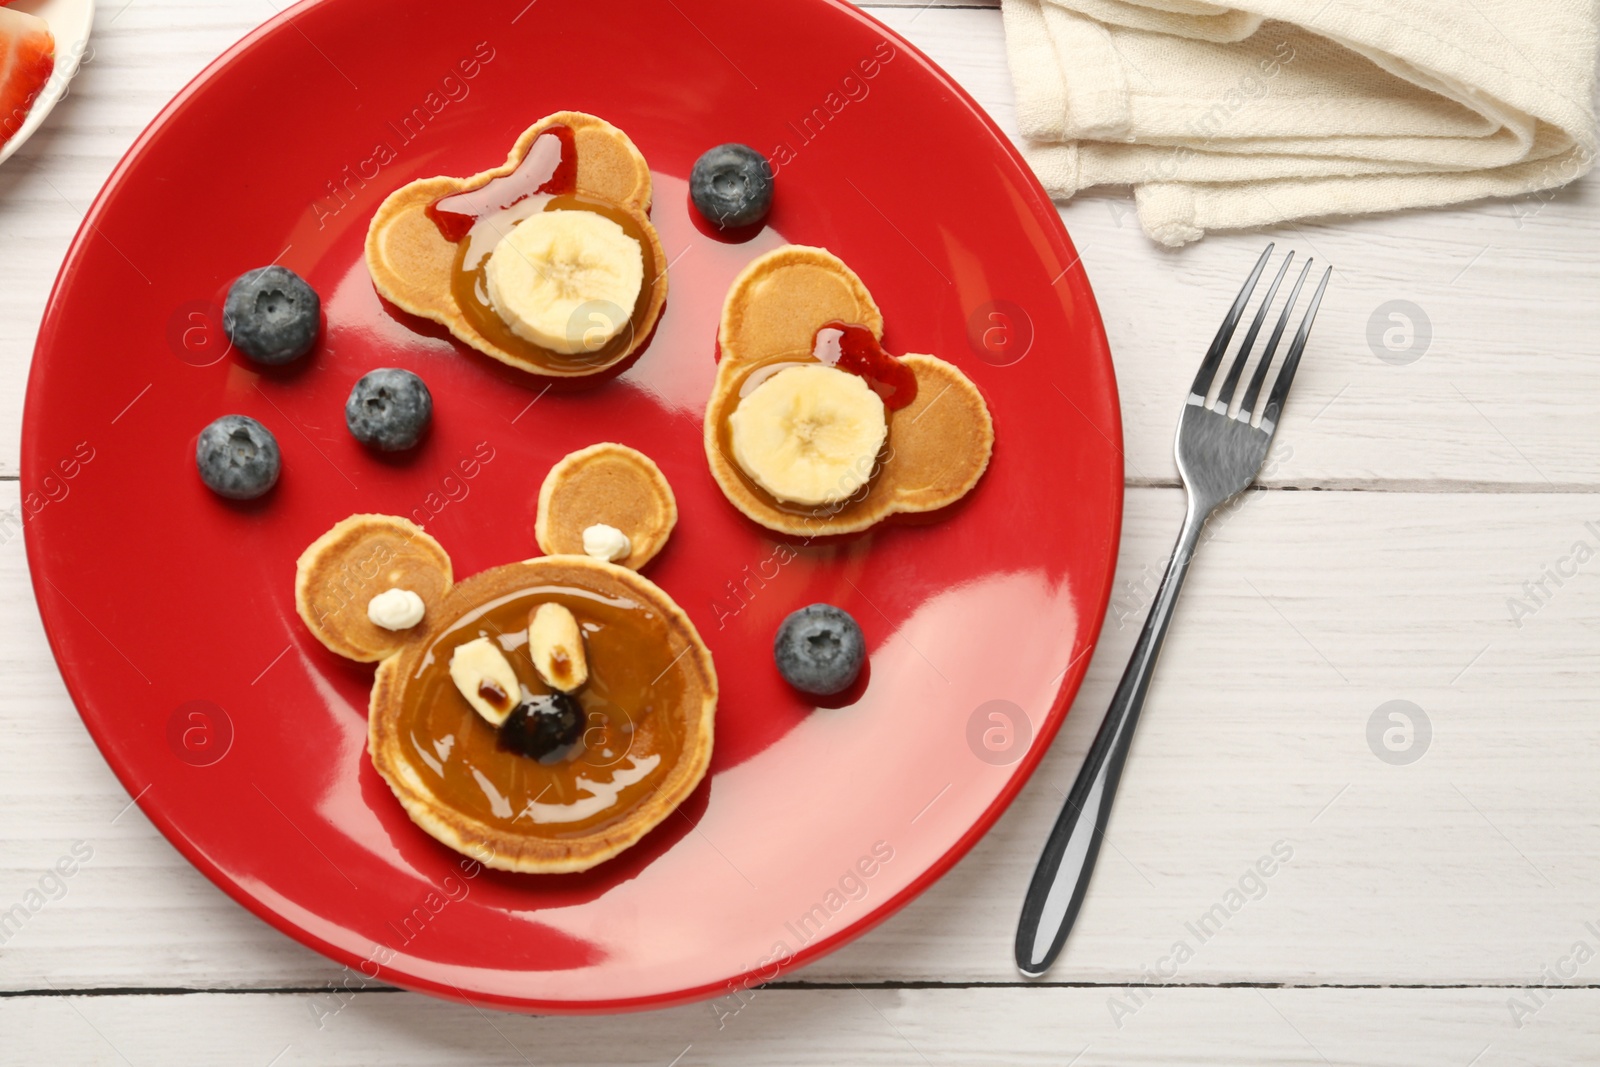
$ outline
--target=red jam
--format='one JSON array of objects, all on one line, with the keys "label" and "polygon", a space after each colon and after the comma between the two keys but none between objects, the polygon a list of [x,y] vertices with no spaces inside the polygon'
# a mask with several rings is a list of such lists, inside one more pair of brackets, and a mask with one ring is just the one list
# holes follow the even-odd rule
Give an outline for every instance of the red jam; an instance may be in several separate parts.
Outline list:
[{"label": "red jam", "polygon": [[568,126],[555,125],[537,135],[523,159],[510,174],[493,178],[480,187],[443,196],[424,209],[446,240],[456,244],[466,239],[475,224],[483,218],[509,209],[534,195],[569,195],[576,189],[577,157],[573,132]]},{"label": "red jam", "polygon": [[864,326],[835,321],[820,328],[815,335],[813,357],[820,362],[862,377],[879,396],[888,410],[903,409],[914,400],[917,392],[917,383],[913,371],[898,359],[885,351],[871,331]]}]

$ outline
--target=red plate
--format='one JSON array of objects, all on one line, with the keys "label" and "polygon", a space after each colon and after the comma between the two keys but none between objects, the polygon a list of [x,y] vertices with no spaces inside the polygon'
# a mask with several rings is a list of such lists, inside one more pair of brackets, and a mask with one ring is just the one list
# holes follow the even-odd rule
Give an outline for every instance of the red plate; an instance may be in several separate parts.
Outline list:
[{"label": "red plate", "polygon": [[[747,0],[454,4],[446,18],[430,0],[327,0],[299,6],[246,38],[179,95],[121,163],[78,233],[44,320],[27,398],[22,472],[30,563],[45,625],[71,694],[105,757],[151,819],[196,866],[256,914],[343,964],[428,993],[541,1011],[618,1011],[723,994],[803,964],[877,924],[944,873],[1001,814],[1056,731],[1086,667],[1110,591],[1121,511],[1120,425],[1112,368],[1090,287],[1053,206],[990,119],[932,63],[871,18],[830,0],[751,5]],[[531,555],[537,485],[560,455],[606,439],[652,454],[676,488],[682,516],[675,538],[647,573],[683,605],[713,649],[722,683],[712,774],[676,816],[619,858],[581,875],[527,876],[475,871],[412,825],[364,755],[370,669],[330,655],[303,629],[292,604],[293,563],[305,544],[353,511],[423,518],[464,575]],[[736,514],[710,478],[699,435],[721,299],[741,264],[782,240],[830,247],[859,272],[883,308],[890,351],[935,353],[962,366],[988,398],[998,433],[992,468],[969,498],[933,522],[893,525],[850,540],[791,551]],[[655,220],[672,263],[672,298],[650,349],[620,378],[584,391],[550,390],[379,304],[361,257],[367,221],[388,191],[421,175],[472,173],[498,162],[526,124],[564,107],[598,113],[627,130],[655,169]],[[303,274],[324,296],[325,340],[301,368],[267,374],[224,349],[216,308],[233,276],[275,259]],[[814,710],[783,685],[771,662],[772,633],[787,612],[821,599],[853,611],[870,641],[870,681],[854,706]],[[778,194],[769,229],[749,244],[721,244],[696,230],[685,177],[701,150],[732,139],[775,156]],[[418,455],[386,461],[364,451],[343,428],[342,405],[353,380],[380,364],[418,371],[436,396],[435,428]],[[192,464],[197,431],[227,411],[252,415],[277,433],[286,466],[277,490],[253,506],[229,506],[202,487]]]}]

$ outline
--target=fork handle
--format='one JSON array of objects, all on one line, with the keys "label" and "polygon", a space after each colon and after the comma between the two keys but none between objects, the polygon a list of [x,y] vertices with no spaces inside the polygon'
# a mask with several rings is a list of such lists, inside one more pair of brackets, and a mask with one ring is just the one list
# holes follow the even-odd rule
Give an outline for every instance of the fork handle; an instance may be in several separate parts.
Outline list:
[{"label": "fork handle", "polygon": [[1202,508],[1191,494],[1184,525],[1146,621],[1101,726],[1046,843],[1024,900],[1015,943],[1017,969],[1026,977],[1040,977],[1057,958],[1079,912],[1093,870],[1113,800],[1158,655],[1200,533],[1212,508]]}]

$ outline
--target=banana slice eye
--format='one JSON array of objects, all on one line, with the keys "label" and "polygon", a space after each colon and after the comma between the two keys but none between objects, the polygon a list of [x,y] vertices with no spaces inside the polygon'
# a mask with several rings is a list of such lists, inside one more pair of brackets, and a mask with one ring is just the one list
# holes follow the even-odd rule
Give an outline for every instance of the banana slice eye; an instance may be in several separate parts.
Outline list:
[{"label": "banana slice eye", "polygon": [[449,666],[450,677],[466,702],[492,725],[498,727],[521,701],[521,686],[513,668],[500,649],[490,638],[481,636],[454,648]]},{"label": "banana slice eye", "polygon": [[593,211],[556,210],[534,214],[522,221],[499,241],[485,267],[489,303],[516,336],[551,351],[572,355],[598,350],[628,327],[643,284],[644,262],[642,246],[614,221]]},{"label": "banana slice eye", "polygon": [[571,611],[559,603],[547,602],[540,605],[530,616],[528,653],[541,679],[552,688],[569,693],[581,688],[588,679],[588,671],[581,629]]},{"label": "banana slice eye", "polygon": [[832,367],[819,365],[788,368],[770,377],[742,399],[729,418],[733,456],[746,475],[778,500],[809,506],[833,504],[850,498],[870,479],[887,435],[887,420],[883,402],[861,377]]}]

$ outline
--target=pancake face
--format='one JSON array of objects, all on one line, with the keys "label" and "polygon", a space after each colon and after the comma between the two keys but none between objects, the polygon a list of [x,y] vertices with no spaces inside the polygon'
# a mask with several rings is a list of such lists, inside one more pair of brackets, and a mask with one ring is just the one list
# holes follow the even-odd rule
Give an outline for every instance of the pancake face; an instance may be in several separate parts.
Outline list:
[{"label": "pancake face", "polygon": [[819,363],[812,350],[818,330],[834,322],[860,326],[881,341],[884,320],[866,287],[850,268],[825,249],[786,245],[754,260],[733,283],[725,302],[719,334],[719,363],[704,423],[704,441],[711,472],[727,497],[740,511],[769,530],[810,537],[861,531],[895,513],[932,511],[955,502],[971,490],[987,467],[993,444],[993,424],[981,394],[958,368],[930,355],[905,355],[896,361],[915,378],[915,396],[908,404],[890,412],[888,438],[869,480],[846,499],[816,506],[777,500],[753,480],[735,460],[729,418],[754,386],[788,367]]},{"label": "pancake face", "polygon": [[[381,295],[401,309],[442,324],[458,339],[491,357],[534,374],[552,377],[581,377],[602,372],[635,354],[648,340],[667,298],[666,261],[660,239],[648,217],[652,194],[650,173],[646,161],[623,132],[601,119],[579,112],[558,112],[536,122],[517,139],[504,165],[467,177],[436,177],[413,182],[393,192],[376,211],[366,241],[366,260],[375,285]],[[523,342],[470,294],[481,290],[482,278],[461,263],[472,240],[453,241],[446,238],[427,209],[442,197],[478,189],[516,172],[542,133],[569,129],[576,165],[572,194],[552,197],[543,210],[589,210],[608,217],[641,244],[645,261],[645,284],[621,336],[580,356],[566,356]],[[502,235],[500,225],[486,240]]]},{"label": "pancake face", "polygon": [[602,443],[574,452],[557,463],[547,476],[540,491],[536,528],[537,543],[547,554],[585,554],[583,531],[596,524],[610,525],[628,537],[632,552],[614,562],[637,571],[663,548],[677,520],[677,506],[670,486],[656,464],[640,452],[620,444]]},{"label": "pancake face", "polygon": [[[704,776],[711,754],[717,683],[709,652],[683,612],[652,582],[626,569],[585,557],[546,557],[493,569],[459,584],[439,607],[431,635],[381,664],[374,686],[369,719],[369,747],[374,763],[415,822],[438,840],[499,870],[553,873],[584,870],[628,848],[681,804]],[[569,608],[584,630],[590,681],[576,696],[585,716],[581,755],[550,766],[497,746],[497,731],[468,706],[451,682],[448,666],[454,647],[485,635],[504,649],[522,685],[535,696],[548,692],[528,658],[526,623],[534,608],[551,601]]]},{"label": "pancake face", "polygon": [[[572,872],[590,868],[634,844],[685,800],[704,776],[711,756],[718,683],[709,650],[681,608],[661,589],[629,568],[579,555],[555,555],[493,568],[452,586],[449,558],[434,540],[404,518],[359,514],[343,521],[306,549],[297,565],[296,605],[313,634],[334,651],[353,659],[378,662],[369,709],[369,755],[413,821],[442,843],[496,869],[536,873]],[[536,610],[553,603],[569,612],[580,634],[586,678],[572,693],[578,737],[540,760],[504,744],[507,734],[473,709],[451,672],[456,648],[488,639],[517,681],[518,702],[533,708],[554,695],[530,656],[529,623]],[[646,487],[633,456],[661,478],[648,459],[620,445],[581,452],[571,471],[589,469],[594,485],[577,478],[566,508],[608,500],[604,487]],[[395,587],[414,591],[426,607],[421,621],[403,631],[388,631],[366,618],[370,599]],[[616,504],[628,513],[651,516],[655,525],[631,527],[644,543],[651,528],[664,540],[676,511],[664,479],[640,502],[615,493]]]}]

